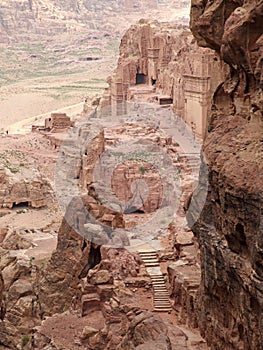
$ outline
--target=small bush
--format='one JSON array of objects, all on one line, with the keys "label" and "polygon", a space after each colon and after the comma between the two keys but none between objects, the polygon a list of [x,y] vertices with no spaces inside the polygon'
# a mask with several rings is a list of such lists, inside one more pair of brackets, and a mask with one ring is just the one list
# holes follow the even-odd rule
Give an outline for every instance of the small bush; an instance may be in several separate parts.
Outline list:
[{"label": "small bush", "polygon": [[147,171],[147,170],[144,166],[140,166],[139,169],[143,176]]},{"label": "small bush", "polygon": [[30,341],[30,337],[28,336],[24,336],[22,339],[22,347],[26,346],[29,342]]}]

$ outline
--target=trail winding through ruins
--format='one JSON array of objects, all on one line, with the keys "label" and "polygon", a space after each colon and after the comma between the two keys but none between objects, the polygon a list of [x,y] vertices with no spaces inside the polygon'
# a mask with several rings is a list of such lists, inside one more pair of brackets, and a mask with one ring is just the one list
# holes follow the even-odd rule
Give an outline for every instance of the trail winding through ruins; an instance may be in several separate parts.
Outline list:
[{"label": "trail winding through ruins", "polygon": [[28,118],[24,119],[20,121],[10,125],[7,129],[9,133],[14,134],[25,134],[31,131],[32,124],[39,125],[43,122],[45,118],[49,117],[51,113],[60,113],[64,112],[69,114],[73,118],[81,113],[83,108],[83,102],[76,104],[61,108],[57,110],[53,110],[47,113],[41,114]]}]

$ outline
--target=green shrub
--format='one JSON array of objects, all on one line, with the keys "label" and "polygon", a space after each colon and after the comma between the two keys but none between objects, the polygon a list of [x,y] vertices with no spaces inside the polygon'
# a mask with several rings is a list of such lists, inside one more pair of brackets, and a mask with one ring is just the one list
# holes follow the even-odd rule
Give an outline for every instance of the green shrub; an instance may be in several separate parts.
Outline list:
[{"label": "green shrub", "polygon": [[22,347],[26,346],[29,342],[30,341],[30,337],[28,336],[24,336],[22,339]]},{"label": "green shrub", "polygon": [[143,176],[145,173],[146,171],[147,173],[147,169],[143,166],[140,166],[139,169]]}]

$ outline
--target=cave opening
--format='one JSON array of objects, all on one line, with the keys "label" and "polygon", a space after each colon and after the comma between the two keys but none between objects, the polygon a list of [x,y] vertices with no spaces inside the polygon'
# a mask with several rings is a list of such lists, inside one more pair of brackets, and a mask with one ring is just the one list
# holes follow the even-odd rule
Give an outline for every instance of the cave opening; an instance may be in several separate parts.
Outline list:
[{"label": "cave opening", "polygon": [[238,223],[236,226],[235,231],[236,229],[236,235],[238,239],[242,244],[246,244],[246,238],[244,230],[244,226],[242,224]]},{"label": "cave opening", "polygon": [[137,208],[133,206],[128,208],[124,211],[124,214],[144,214],[145,212],[141,209],[139,209]]},{"label": "cave opening", "polygon": [[140,209],[138,209],[133,213],[136,214],[144,214],[144,211]]},{"label": "cave opening", "polygon": [[156,80],[158,79],[153,79],[151,76],[151,82],[152,86],[156,85]]},{"label": "cave opening", "polygon": [[227,235],[226,238],[227,241],[230,249],[234,252],[238,254],[242,253],[246,254],[247,252],[247,245],[245,233],[243,224],[237,223],[239,224],[235,225],[235,229],[233,233],[231,235]]},{"label": "cave opening", "polygon": [[[101,257],[100,246],[95,246],[92,244],[91,244],[89,253],[88,257],[88,261],[87,263],[81,272],[78,277],[81,279],[86,277],[88,273],[89,270],[92,269],[101,262],[102,258]],[[87,247],[87,242],[84,240],[82,247],[82,251],[83,250]]]},{"label": "cave opening", "polygon": [[159,103],[160,105],[164,105],[173,104],[173,98],[169,97],[160,97],[159,99]]},{"label": "cave opening", "polygon": [[91,269],[93,268],[101,262],[101,257],[100,246],[96,247],[92,244],[90,249],[88,261],[89,269]]},{"label": "cave opening", "polygon": [[137,73],[136,76],[136,85],[143,84],[147,83],[146,82],[146,75],[142,73]]},{"label": "cave opening", "polygon": [[30,202],[26,201],[26,202],[13,203],[13,208],[17,209],[18,208],[30,207],[31,206]]}]

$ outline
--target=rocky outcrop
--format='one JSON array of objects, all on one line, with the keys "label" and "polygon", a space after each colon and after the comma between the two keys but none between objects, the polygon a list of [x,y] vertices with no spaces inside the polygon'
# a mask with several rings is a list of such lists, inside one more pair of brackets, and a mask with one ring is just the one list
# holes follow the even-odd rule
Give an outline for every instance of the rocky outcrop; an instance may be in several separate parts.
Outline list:
[{"label": "rocky outcrop", "polygon": [[96,254],[94,251],[94,263],[91,256],[90,258],[91,243],[85,241],[83,237],[74,231],[64,218],[58,236],[58,242],[56,250],[52,255],[47,267],[41,274],[39,282],[39,289],[38,293],[41,306],[42,315],[48,315],[67,310],[71,305],[73,296],[80,299],[80,292],[78,288],[81,278],[86,276],[89,268],[96,262]]},{"label": "rocky outcrop", "polygon": [[122,39],[120,47],[120,56],[116,70],[109,80],[110,87],[108,94],[105,98],[109,98],[109,102],[113,108],[124,101],[153,102],[161,104],[172,104],[174,110],[198,135],[203,137],[206,133],[209,119],[209,113],[213,92],[222,79],[222,65],[212,50],[198,47],[191,33],[187,27],[142,20],[127,31]]},{"label": "rocky outcrop", "polygon": [[[63,144],[57,172],[58,194],[64,208],[67,201],[62,202],[68,195],[69,190],[76,193],[80,190],[81,199],[72,206],[73,216],[69,209],[67,219],[80,234],[99,245],[110,244],[121,246],[120,238],[124,245],[128,243],[125,231],[121,234],[116,228],[128,229],[136,225],[135,218],[128,214],[152,213],[161,208],[173,202],[172,188],[178,191],[182,191],[178,205],[182,211],[184,201],[193,190],[194,172],[183,149],[167,135],[152,120],[146,121],[147,126],[128,122],[120,126],[107,124],[104,129],[95,127],[88,124],[77,127],[72,131],[72,135]],[[172,169],[177,168],[179,173],[184,175],[184,181],[175,189],[173,185]],[[113,238],[109,241],[109,235],[105,235],[97,226],[95,230],[96,222],[108,226]],[[165,173],[159,168],[162,163],[169,170]],[[99,111],[95,121],[104,116]],[[153,105],[152,113],[156,112]],[[145,113],[150,113],[148,108]]]},{"label": "rocky outcrop", "polygon": [[[41,306],[41,315],[50,315],[63,312],[69,309],[73,302],[80,307],[80,301],[83,295],[83,291],[80,284],[86,279],[91,284],[99,285],[102,284],[112,284],[113,278],[118,279],[129,276],[137,276],[139,269],[139,261],[134,256],[123,249],[117,249],[101,246],[107,244],[122,247],[129,244],[129,240],[123,233],[116,230],[115,235],[111,235],[111,231],[104,230],[99,225],[91,224],[87,224],[83,236],[74,230],[74,225],[70,225],[69,215],[64,219],[58,234],[58,244],[45,270],[39,272],[38,290],[39,302]],[[77,199],[69,210],[74,215],[77,209],[76,205]],[[98,232],[97,243],[94,243],[94,233]],[[100,240],[101,244],[97,244]]]},{"label": "rocky outcrop", "polygon": [[[1,261],[0,266],[1,273],[0,278],[0,344],[7,348],[14,349],[22,344],[29,349],[43,349],[42,345],[49,343],[48,337],[36,333],[44,317],[50,316],[53,320],[53,315],[57,313],[71,312],[79,315],[80,323],[84,324],[84,317],[89,317],[95,311],[101,314],[105,307],[107,312],[112,313],[104,304],[110,301],[116,288],[113,282],[128,277],[136,277],[139,271],[139,258],[123,249],[117,249],[102,247],[93,243],[75,231],[64,218],[58,234],[58,244],[49,261],[32,258],[28,259],[26,250],[31,243],[25,239],[22,234],[11,232],[6,232],[0,250]],[[117,237],[112,237],[113,243],[121,242],[122,246],[129,243],[120,231]],[[104,344],[110,343],[110,334],[108,338],[103,340]],[[116,311],[109,315],[109,319],[116,317]],[[110,241],[106,231],[102,235]],[[114,345],[110,349],[116,348],[116,339]],[[96,343],[100,344],[101,337]],[[71,344],[67,349],[72,349]],[[125,319],[126,314],[122,312]]]},{"label": "rocky outcrop", "polygon": [[209,168],[209,183],[210,189],[206,204],[199,221],[194,225],[194,232],[199,241],[202,275],[198,303],[198,322],[201,332],[213,349],[249,349],[253,350],[262,349],[263,339],[263,321],[262,317],[263,305],[263,262],[262,258],[263,250],[262,210],[263,198],[262,186],[263,182],[262,142],[263,120],[262,77],[262,45],[263,35],[262,31],[263,9],[262,1],[228,1],[223,0],[214,2],[200,1],[192,1],[191,20],[191,28],[200,45],[213,48],[230,67],[230,73],[226,75],[223,83],[218,86],[214,93],[209,132],[204,144],[204,149]]},{"label": "rocky outcrop", "polygon": [[170,295],[173,302],[173,306],[177,313],[178,323],[187,325],[189,328],[194,329],[198,328],[198,317],[196,301],[201,278],[200,263],[198,257],[199,250],[194,238],[192,231],[181,230],[173,227],[171,229],[174,235],[175,257],[176,261],[169,264],[167,270],[170,283]]},{"label": "rocky outcrop", "polygon": [[[120,211],[118,205],[116,210],[105,203],[105,196],[101,195],[98,189],[98,180],[94,179],[95,169],[105,149],[105,141],[104,130],[94,129],[91,126],[84,124],[72,130],[68,137],[61,146],[61,150],[57,165],[58,173],[57,171],[56,181],[58,197],[61,205],[65,211],[66,219],[75,230],[76,232],[99,245],[109,243],[109,235],[105,234],[104,230],[93,224],[97,221],[103,225],[105,225],[112,229],[117,228],[124,228],[124,224],[123,215]],[[72,192],[69,200],[65,200],[68,196],[68,192]],[[92,224],[89,227],[85,227],[86,224]],[[79,195],[79,198],[75,197]]]},{"label": "rocky outcrop", "polygon": [[[153,165],[145,162],[127,161],[117,166],[113,172],[112,181],[112,188],[117,197],[121,200],[127,202],[126,206],[125,213],[140,211],[148,213],[153,212],[159,208],[162,202],[163,193],[162,192],[162,180]],[[148,196],[145,195],[145,200],[143,197],[145,187],[146,184],[148,191]]]},{"label": "rocky outcrop", "polygon": [[205,350],[206,346],[202,339],[190,331],[185,333],[182,329],[166,322],[159,316],[148,312],[142,313],[135,317],[130,324],[128,331],[123,340],[117,348],[119,350],[146,350],[150,349],[163,350],[173,350],[177,349],[179,350],[196,349]]},{"label": "rocky outcrop", "polygon": [[9,163],[8,163],[6,168],[0,168],[0,184],[1,188],[0,193],[0,208],[12,208],[15,206],[23,204],[30,207],[34,208],[38,208],[46,206],[52,204],[53,192],[50,183],[35,169],[26,169],[22,163],[20,167],[13,166]]},{"label": "rocky outcrop", "polygon": [[3,319],[4,314],[2,305],[3,303],[3,297],[4,287],[4,283],[3,278],[1,273],[0,276],[0,319]]},{"label": "rocky outcrop", "polygon": [[37,320],[39,316],[39,309],[36,295],[34,291],[34,276],[31,263],[26,258],[19,256],[19,254],[9,252],[1,247],[0,252],[1,263],[0,266],[1,275],[0,280],[0,335],[0,347],[2,346],[9,349],[14,349],[21,345],[23,340],[29,343],[31,331],[37,323]]}]

